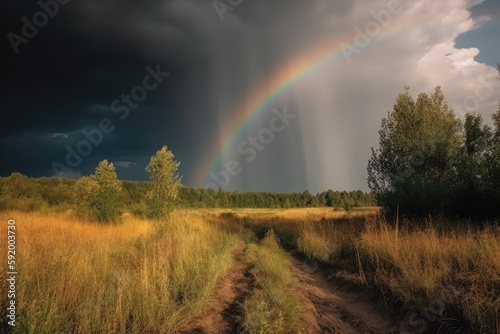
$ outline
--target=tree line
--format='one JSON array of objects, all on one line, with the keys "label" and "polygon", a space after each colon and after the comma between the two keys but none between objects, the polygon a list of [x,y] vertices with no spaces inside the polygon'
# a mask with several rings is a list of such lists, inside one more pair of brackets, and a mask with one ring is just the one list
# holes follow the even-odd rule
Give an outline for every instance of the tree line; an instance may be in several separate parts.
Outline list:
[{"label": "tree line", "polygon": [[[181,208],[288,208],[311,207],[330,207],[340,209],[349,209],[354,207],[377,206],[375,194],[361,191],[336,191],[330,190],[312,195],[309,191],[285,193],[276,192],[238,191],[216,191],[210,188],[202,188],[179,185],[177,198],[170,203]],[[33,211],[43,207],[54,207],[69,208],[73,205],[77,205],[79,199],[83,199],[84,195],[77,188],[78,180],[61,178],[29,178],[17,172],[8,177],[0,177],[0,209],[17,209]],[[152,186],[150,181],[129,181],[120,181],[120,201],[126,207],[131,207],[147,201],[147,195]]]},{"label": "tree line", "polygon": [[413,216],[421,216],[434,215],[480,219],[500,217],[500,108],[492,115],[493,127],[485,124],[481,115],[475,112],[468,112],[462,120],[449,106],[440,87],[436,87],[434,93],[420,93],[416,99],[411,96],[408,86],[398,97],[392,111],[383,119],[379,135],[379,149],[372,149],[372,154],[367,167],[369,188],[375,193],[378,201],[390,212],[398,212]]},{"label": "tree line", "polygon": [[313,195],[307,189],[303,192],[294,192],[288,193],[247,191],[249,192],[215,190],[208,188],[181,187],[179,190],[180,205],[186,207],[201,208],[199,207],[224,208],[289,208],[312,207],[330,207],[348,210],[353,207],[377,206],[374,194],[361,191],[337,191],[329,190]]},{"label": "tree line", "polygon": [[210,188],[202,188],[183,186],[177,170],[179,165],[171,151],[165,146],[152,156],[146,170],[150,175],[150,181],[122,181],[118,179],[114,165],[106,160],[101,161],[96,168],[94,173],[76,180],[61,178],[29,178],[16,172],[9,176],[0,178],[0,210],[9,209],[27,211],[45,210],[51,208],[62,210],[74,209],[80,214],[105,222],[118,220],[122,213],[127,210],[139,216],[157,218],[167,215],[174,207],[189,208],[280,208],[329,207],[349,210],[354,207],[377,206],[375,194],[361,191],[334,191],[330,190],[314,195],[308,191],[287,193],[269,192],[216,191]]}]

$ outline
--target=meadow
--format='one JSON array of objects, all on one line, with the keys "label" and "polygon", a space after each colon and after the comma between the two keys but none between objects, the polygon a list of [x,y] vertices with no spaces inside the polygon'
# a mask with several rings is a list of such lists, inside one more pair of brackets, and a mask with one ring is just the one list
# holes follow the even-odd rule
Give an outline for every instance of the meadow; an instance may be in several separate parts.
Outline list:
[{"label": "meadow", "polygon": [[[171,332],[185,324],[206,306],[219,278],[227,273],[232,264],[232,254],[237,241],[237,235],[221,229],[216,223],[210,224],[197,217],[172,213],[168,221],[149,221],[125,215],[122,224],[105,226],[76,218],[68,214],[43,214],[12,212],[0,212],[1,220],[15,219],[18,233],[17,252],[18,281],[17,286],[17,322],[14,333],[164,333]],[[2,279],[2,313],[6,310],[6,282]],[[6,247],[2,247],[1,256],[6,259]],[[2,273],[8,272],[3,260]],[[2,240],[7,238],[2,230]]]},{"label": "meadow", "polygon": [[[341,212],[326,208],[301,209],[218,209],[176,210],[165,219],[149,220],[124,213],[119,224],[105,225],[76,216],[73,212],[53,213],[1,211],[1,221],[15,219],[17,228],[17,267],[19,273],[16,290],[17,311],[15,333],[162,333],[217,332],[221,327],[190,328],[188,324],[209,316],[211,305],[218,304],[218,288],[238,263],[245,268],[246,283],[222,309],[234,313],[219,321],[248,333],[308,333],[304,304],[297,296],[298,282],[293,260],[312,261],[327,278],[345,288],[364,291],[368,302],[383,301],[384,307],[400,322],[412,326],[416,333],[424,327],[430,332],[455,332],[459,329],[480,333],[499,333],[500,251],[500,229],[497,223],[474,229],[465,222],[458,227],[447,228],[430,221],[417,225],[401,219],[397,223],[386,221],[377,207]],[[7,284],[2,279],[2,329],[6,331]],[[240,277],[235,277],[225,283],[234,290]],[[238,260],[233,256],[238,249],[244,253]],[[3,260],[1,270],[6,274],[8,265]],[[6,258],[6,247],[1,247],[0,256]],[[5,240],[6,229],[2,229],[0,237]]]}]

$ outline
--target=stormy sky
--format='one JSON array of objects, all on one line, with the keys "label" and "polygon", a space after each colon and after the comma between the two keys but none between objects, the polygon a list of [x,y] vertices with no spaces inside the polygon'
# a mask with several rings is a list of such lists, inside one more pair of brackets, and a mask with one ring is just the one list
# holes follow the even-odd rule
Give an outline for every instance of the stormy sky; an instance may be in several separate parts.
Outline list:
[{"label": "stormy sky", "polygon": [[[500,84],[495,66],[500,60],[500,3],[496,0],[375,0],[371,1],[295,0],[160,0],[58,0],[24,1],[4,0],[0,6],[0,24],[2,28],[2,73],[0,139],[0,176],[9,176],[14,170],[33,177],[52,176],[76,177],[90,174],[101,159],[113,161],[120,179],[145,180],[148,176],[144,170],[150,156],[165,144],[175,153],[185,185],[206,186],[208,182],[219,185],[209,176],[227,172],[227,161],[237,161],[239,169],[220,182],[228,190],[309,191],[366,189],[366,166],[372,146],[377,146],[381,120],[392,107],[398,94],[408,84],[413,95],[442,86],[448,101],[459,116],[476,109],[490,125],[500,97]],[[329,43],[340,52],[322,67],[297,80],[263,112],[243,125],[231,145],[225,145],[223,133],[240,105],[284,66]],[[251,150],[250,136],[257,138],[277,116],[276,112],[281,113],[271,138],[267,132],[252,154],[241,154],[238,145]],[[221,151],[221,161],[205,170],[202,165],[214,143]],[[284,111],[290,118],[282,121]]]}]

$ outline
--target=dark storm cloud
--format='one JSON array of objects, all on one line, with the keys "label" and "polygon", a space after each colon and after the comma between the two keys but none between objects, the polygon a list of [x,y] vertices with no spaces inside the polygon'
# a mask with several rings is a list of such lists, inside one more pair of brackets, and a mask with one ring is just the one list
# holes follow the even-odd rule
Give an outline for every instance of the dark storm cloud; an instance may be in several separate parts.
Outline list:
[{"label": "dark storm cloud", "polygon": [[[5,116],[0,126],[1,133],[0,148],[9,161],[1,166],[1,175],[7,175],[15,169],[34,176],[52,175],[51,162],[64,160],[67,145],[74,147],[83,137],[80,130],[94,128],[104,116],[114,120],[116,129],[76,170],[88,172],[95,159],[112,156],[149,154],[163,142],[175,143],[180,131],[175,125],[180,119],[181,104],[185,94],[183,79],[190,76],[188,72],[194,70],[199,71],[203,61],[195,61],[200,55],[195,37],[185,37],[190,32],[164,10],[160,20],[158,6],[165,6],[165,2],[141,2],[139,7],[132,2],[117,2],[76,1],[60,8],[60,13],[47,24],[27,45],[21,44],[17,56],[6,39],[3,45],[2,78],[6,84],[2,90],[1,108]],[[109,109],[112,101],[142,82],[146,66],[155,66],[156,62],[176,77],[175,83],[166,81],[137,108],[126,121],[120,122]],[[3,4],[2,13],[2,31],[20,33],[22,25],[21,16],[29,17],[41,8],[34,4],[17,3]]]},{"label": "dark storm cloud", "polygon": [[[314,12],[321,10],[325,14],[330,16],[339,18],[346,15],[355,5],[357,1],[327,1],[323,0],[317,1],[289,0],[265,1],[267,0],[255,0],[253,1],[242,1],[242,4],[235,9],[235,14],[242,18],[245,22],[264,24],[272,26],[278,23],[293,23],[295,18],[307,18],[307,16],[314,15]],[[297,19],[294,24],[298,24]]]}]

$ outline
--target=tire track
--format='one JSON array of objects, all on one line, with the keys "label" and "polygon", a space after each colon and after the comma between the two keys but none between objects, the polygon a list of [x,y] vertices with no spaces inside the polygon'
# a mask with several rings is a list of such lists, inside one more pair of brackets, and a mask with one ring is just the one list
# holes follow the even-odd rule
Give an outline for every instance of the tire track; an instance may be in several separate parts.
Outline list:
[{"label": "tire track", "polygon": [[408,332],[413,333],[407,326],[401,327],[391,316],[384,312],[377,305],[370,302],[360,293],[354,292],[347,292],[327,279],[324,273],[309,263],[292,258],[293,272],[299,283],[294,292],[302,301],[304,309],[304,317],[307,333],[311,333],[376,334],[392,334]]},{"label": "tire track", "polygon": [[246,244],[241,240],[233,253],[233,266],[225,277],[218,282],[216,290],[210,302],[206,311],[192,321],[186,326],[179,331],[184,334],[193,333],[241,333],[243,324],[243,314],[242,305],[246,299],[252,292],[254,285],[254,279],[249,266],[246,262]]}]

